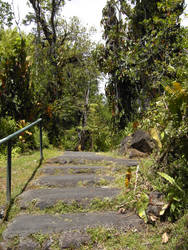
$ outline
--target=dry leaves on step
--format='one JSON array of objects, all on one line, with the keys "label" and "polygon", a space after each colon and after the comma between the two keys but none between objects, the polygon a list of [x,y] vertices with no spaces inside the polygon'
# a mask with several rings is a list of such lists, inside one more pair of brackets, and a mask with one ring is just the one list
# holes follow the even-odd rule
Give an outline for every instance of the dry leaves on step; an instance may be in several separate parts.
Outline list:
[{"label": "dry leaves on step", "polygon": [[165,244],[168,242],[169,238],[168,239],[168,234],[165,232],[162,236],[162,243]]},{"label": "dry leaves on step", "polygon": [[118,211],[118,213],[123,214],[127,213],[126,212],[126,209],[124,208],[120,208]]},{"label": "dry leaves on step", "polygon": [[149,218],[152,222],[154,222],[159,218],[154,215],[150,215]]},{"label": "dry leaves on step", "polygon": [[128,169],[126,173],[125,179],[125,183],[126,189],[128,187],[132,176],[132,173],[130,169]]}]

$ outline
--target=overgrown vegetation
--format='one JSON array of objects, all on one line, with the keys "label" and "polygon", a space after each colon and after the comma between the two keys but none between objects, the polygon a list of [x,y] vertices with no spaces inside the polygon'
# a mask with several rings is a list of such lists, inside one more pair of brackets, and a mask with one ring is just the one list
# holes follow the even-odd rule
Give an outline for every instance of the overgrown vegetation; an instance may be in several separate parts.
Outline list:
[{"label": "overgrown vegetation", "polygon": [[[186,214],[178,222],[174,223],[162,222],[156,221],[155,226],[148,224],[144,234],[132,228],[132,230],[125,231],[116,229],[107,229],[100,227],[87,229],[87,233],[91,240],[86,244],[80,246],[80,249],[94,249],[98,248],[107,249],[122,249],[126,247],[141,249],[186,249],[187,243],[187,227],[188,219]],[[56,203],[54,206],[41,210],[35,207],[35,201],[23,212],[31,214],[42,214],[46,213],[58,216],[59,215],[70,213],[86,212],[112,210],[121,212],[134,210],[139,203],[143,206],[143,193],[149,194],[152,187],[151,184],[152,179],[149,179],[152,164],[151,160],[147,160],[140,170],[136,191],[134,191],[135,185],[135,166],[132,170],[132,177],[127,188],[125,185],[125,180],[126,172],[124,167],[120,168],[118,172],[113,172],[116,178],[115,182],[115,186],[122,189],[122,193],[115,199],[104,199],[104,201],[97,199],[93,199],[88,206],[83,207],[75,201],[70,204],[68,204],[61,202]],[[60,249],[60,236],[63,235],[58,233],[48,234],[36,233],[29,236],[27,239],[31,239],[38,243],[41,248],[50,240],[52,242],[51,247],[53,249]],[[14,168],[20,170],[29,176],[31,171],[36,167],[37,163],[35,161],[35,165],[28,169],[28,165],[23,168],[23,162],[27,159],[28,164],[31,166],[34,159],[36,159],[36,154],[30,155],[15,159]],[[9,214],[9,221],[16,216],[20,211],[19,207],[16,202],[14,203]],[[50,158],[57,155],[61,151],[53,150],[45,150],[44,153],[45,159]],[[9,247],[16,247],[20,242],[20,237],[16,237],[11,241],[9,243]],[[5,229],[5,225],[1,225],[0,236]],[[163,243],[163,234],[167,235],[167,242]],[[22,182],[23,186],[27,178],[23,177]],[[159,184],[158,180],[156,180],[155,185]],[[18,189],[16,194],[14,191],[14,196],[19,193]],[[14,184],[19,184],[17,180]],[[37,157],[39,157],[39,153],[37,153]],[[148,183],[146,184],[146,179]]]},{"label": "overgrown vegetation", "polygon": [[[100,66],[104,72],[109,74],[109,80],[106,91],[112,114],[113,127],[116,131],[123,130],[129,123],[143,129],[149,131],[153,129],[158,133],[162,146],[155,158],[156,160],[152,167],[152,173],[151,182],[160,179],[160,185],[155,186],[155,188],[166,194],[169,204],[171,204],[171,218],[176,219],[183,214],[188,205],[186,192],[188,191],[186,181],[188,174],[187,164],[188,160],[187,148],[188,134],[187,128],[188,118],[188,94],[187,75],[188,71],[187,50],[187,29],[180,25],[180,16],[185,8],[185,1],[165,1],[161,0],[155,1],[120,1],[108,0],[105,9],[104,7],[102,23],[104,27],[104,38],[107,44],[97,46],[96,55]],[[158,172],[162,172],[159,176]]]},{"label": "overgrown vegetation", "polygon": [[[188,73],[187,44],[187,28],[181,26],[180,17],[185,7],[185,0],[172,1],[155,0],[108,0],[103,12],[102,24],[104,28],[104,36],[105,44],[94,44],[89,37],[93,30],[87,31],[80,23],[78,19],[74,18],[69,22],[61,18],[59,14],[66,3],[63,1],[29,0],[32,13],[28,13],[25,24],[34,23],[35,27],[28,35],[18,29],[11,28],[13,13],[9,4],[4,1],[0,0],[1,13],[0,20],[0,139],[12,133],[40,117],[43,117],[44,134],[44,145],[47,149],[51,145],[70,150],[108,151],[114,149],[123,137],[134,131],[135,127],[147,130],[155,129],[160,139],[161,146],[154,156],[155,159],[148,169],[146,164],[141,173],[137,196],[146,197],[148,191],[158,190],[165,194],[169,211],[169,219],[176,220],[186,213],[188,206],[188,200],[187,196],[188,188],[187,180],[188,176],[188,90],[187,77]],[[38,138],[39,131],[37,127],[20,135],[18,139],[14,141],[13,155],[39,148]],[[101,73],[109,74],[106,90],[106,98],[100,94],[98,89]],[[2,144],[0,150],[2,160],[5,156],[6,146]],[[129,196],[134,200],[133,195],[134,191],[130,190]],[[135,205],[139,203],[136,197],[136,202],[130,203]],[[4,191],[4,181],[1,187]],[[120,177],[119,181],[124,182]]]},{"label": "overgrown vegetation", "polygon": [[[88,232],[91,237],[91,245],[87,246],[82,246],[84,247],[80,249],[94,249],[93,245],[95,244],[95,248],[109,249],[122,249],[126,248],[135,249],[157,249],[161,250],[166,249],[187,249],[187,235],[186,231],[187,223],[187,218],[185,215],[178,223],[173,225],[169,224],[160,226],[153,228],[149,225],[148,229],[143,238],[143,233],[141,232],[134,231],[134,229],[130,232],[131,231],[126,232],[122,232],[118,230],[106,229],[102,228],[88,229]],[[164,244],[161,239],[165,232],[167,232],[169,237],[168,244]]]},{"label": "overgrown vegetation", "polygon": [[177,218],[182,215],[187,208],[188,204],[188,198],[186,194],[188,190],[187,182],[186,180],[188,176],[188,170],[187,165],[188,161],[187,146],[188,148],[187,139],[188,132],[187,127],[188,119],[187,108],[188,102],[187,93],[187,87],[177,82],[173,82],[171,86],[166,86],[164,94],[158,98],[156,102],[152,104],[150,109],[146,113],[146,118],[143,123],[143,126],[146,130],[150,127],[156,127],[160,136],[162,144],[162,148],[158,154],[156,161],[152,167],[153,171],[152,175],[156,178],[160,178],[157,172],[165,172],[162,174],[163,184],[157,187],[167,195],[168,202],[171,204],[171,209],[170,211],[172,218]]}]

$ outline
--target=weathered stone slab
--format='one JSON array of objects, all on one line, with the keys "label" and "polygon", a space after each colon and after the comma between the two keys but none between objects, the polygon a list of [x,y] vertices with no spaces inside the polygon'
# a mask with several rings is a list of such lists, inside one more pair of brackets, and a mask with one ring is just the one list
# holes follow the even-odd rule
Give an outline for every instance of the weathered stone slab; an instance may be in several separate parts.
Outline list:
[{"label": "weathered stone slab", "polygon": [[41,209],[52,206],[58,202],[59,201],[69,204],[75,201],[82,205],[87,205],[91,200],[92,199],[97,198],[104,199],[105,197],[112,198],[119,194],[120,190],[119,189],[111,188],[100,188],[102,187],[92,188],[79,187],[75,188],[68,188],[60,189],[62,188],[42,189],[37,189],[25,191],[20,197],[19,203],[21,208],[27,208],[32,201],[35,200],[35,206],[40,208]]},{"label": "weathered stone slab", "polygon": [[115,178],[108,176],[97,176],[94,174],[84,174],[74,175],[70,175],[66,174],[68,175],[58,176],[52,176],[54,175],[47,176],[43,176],[37,180],[36,180],[34,184],[39,185],[53,187],[74,187],[78,185],[80,183],[82,183],[83,186],[87,186],[100,185],[101,181],[103,180],[110,181],[111,181]]},{"label": "weathered stone slab", "polygon": [[34,240],[27,238],[22,238],[21,236],[20,241],[18,248],[15,249],[22,250],[33,250],[40,249],[40,244],[35,242]]},{"label": "weathered stone slab", "polygon": [[134,166],[138,164],[139,163],[135,160],[130,160],[119,158],[115,158],[97,154],[98,153],[90,152],[77,152],[67,151],[61,156],[53,158],[48,161],[49,163],[68,164],[73,163],[80,164],[84,164],[90,162],[107,162],[121,165],[126,166]]},{"label": "weathered stone slab", "polygon": [[15,218],[13,222],[9,224],[6,230],[4,231],[3,236],[4,239],[10,239],[16,236],[24,237],[34,233],[40,233],[45,234],[54,233],[58,233],[76,230],[85,230],[88,228],[93,228],[99,226],[103,226],[109,228],[116,228],[119,230],[123,229],[124,230],[128,230],[132,228],[137,228],[138,230],[142,229],[143,225],[143,221],[135,214],[129,215],[123,214],[119,214],[115,212],[107,212],[103,213],[88,213],[70,214],[58,216],[46,215],[33,215],[27,214],[21,215]]},{"label": "weathered stone slab", "polygon": [[72,231],[74,232],[67,232],[63,234],[60,238],[59,243],[60,248],[63,249],[72,249],[74,246],[74,249],[80,248],[81,246],[81,244],[87,244],[90,240],[91,239],[89,235],[85,232],[75,231],[77,232]]},{"label": "weathered stone slab", "polygon": [[105,172],[105,171],[109,170],[109,168],[104,166],[77,166],[79,165],[71,166],[57,166],[52,165],[48,166],[44,166],[40,171],[43,173],[51,175],[54,175],[56,172],[64,174],[63,173],[81,174],[86,173],[96,173],[97,171],[101,172],[101,171]]}]

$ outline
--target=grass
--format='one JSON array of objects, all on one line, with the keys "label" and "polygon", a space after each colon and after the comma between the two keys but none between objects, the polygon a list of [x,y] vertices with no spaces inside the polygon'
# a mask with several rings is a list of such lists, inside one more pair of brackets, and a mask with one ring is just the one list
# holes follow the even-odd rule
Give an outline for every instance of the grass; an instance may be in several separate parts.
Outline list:
[{"label": "grass", "polygon": [[[145,250],[149,249],[158,250],[170,250],[168,249],[186,250],[188,246],[188,235],[187,230],[188,216],[186,215],[174,224],[166,223],[156,225],[155,227],[150,225],[147,226],[147,230],[138,233],[135,229],[125,232],[118,230],[110,229],[106,229],[102,227],[97,228],[89,229],[87,231],[91,237],[91,242],[88,246],[84,246],[80,249],[104,249],[109,250],[118,249],[116,250],[125,249],[132,249]],[[168,234],[168,241],[166,244],[162,242],[162,237],[165,232]]]},{"label": "grass", "polygon": [[[29,179],[32,178],[33,174],[39,166],[40,164],[40,152],[37,151],[30,154],[23,154],[19,156],[15,157],[12,158],[12,183],[11,187],[12,191],[11,197],[13,199],[22,192],[22,191],[26,186],[28,182]],[[1,189],[0,196],[0,206],[4,205],[6,202],[6,160],[1,158],[0,163],[0,191]],[[52,149],[44,149],[43,151],[44,157],[44,161],[48,159],[59,155],[63,152],[55,148],[50,148]]]},{"label": "grass", "polygon": [[[6,205],[6,219],[11,220],[17,214],[22,210],[18,207],[14,199],[26,189],[28,185],[30,180],[36,175],[37,171],[40,166],[40,152],[37,151],[32,153],[24,154],[12,158],[12,183],[11,187],[12,191],[11,196],[11,202],[9,206],[7,206],[6,201],[6,159],[2,157],[1,156],[0,165],[0,191],[1,189],[0,196],[0,207],[5,207]],[[50,148],[48,149],[44,149],[43,152],[44,159],[43,162],[48,159],[55,157],[62,154],[62,150],[60,150],[56,148]],[[0,223],[0,242],[2,238],[2,234],[6,227],[6,223]]]},{"label": "grass", "polygon": [[[173,224],[171,223],[159,223],[154,226],[148,224],[146,230],[139,232],[133,228],[133,229],[127,231],[109,228],[100,227],[92,228],[87,228],[86,231],[90,238],[90,241],[79,247],[80,250],[93,250],[97,249],[114,250],[126,250],[124,249],[136,250],[187,250],[188,242],[188,231],[187,233],[188,225],[188,214],[185,214],[180,220]],[[30,235],[30,237],[35,243],[36,241],[42,250],[45,243],[50,241],[53,243],[50,247],[51,250],[57,250],[61,249],[59,240],[61,236],[61,233],[45,234],[38,233]],[[15,247],[19,243],[19,239],[16,237],[10,243],[10,245]],[[162,237],[164,233],[167,233],[168,237],[167,243],[162,243]],[[73,245],[70,249],[76,249]]]}]

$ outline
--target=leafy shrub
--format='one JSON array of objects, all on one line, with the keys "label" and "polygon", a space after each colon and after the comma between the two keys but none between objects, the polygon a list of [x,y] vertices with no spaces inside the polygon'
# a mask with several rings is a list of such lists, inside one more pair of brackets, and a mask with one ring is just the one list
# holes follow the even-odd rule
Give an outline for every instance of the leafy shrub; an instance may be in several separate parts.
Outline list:
[{"label": "leafy shrub", "polygon": [[[162,172],[165,176],[169,176],[169,178],[164,178],[164,179],[160,187],[157,187],[166,194],[168,200],[171,204],[170,213],[171,211],[171,217],[176,219],[183,214],[184,209],[188,206],[188,200],[183,196],[188,190],[187,177],[188,179],[188,170],[187,166],[188,158],[188,126],[187,128],[188,120],[188,89],[186,83],[179,83],[175,81],[164,86],[164,94],[158,98],[156,102],[152,104],[150,108],[146,113],[142,123],[142,126],[147,129],[154,127],[156,127],[160,133],[162,147],[159,153],[155,163],[153,167],[153,171],[152,175],[156,177],[157,175],[157,171]],[[172,185],[168,180],[172,180],[177,185]],[[176,197],[172,197],[175,193],[179,197]]]},{"label": "leafy shrub", "polygon": [[166,190],[167,198],[168,203],[170,208],[169,211],[172,219],[178,219],[179,216],[184,214],[183,213],[185,208],[188,203],[188,199],[184,190],[176,183],[175,179],[168,175],[164,173],[158,172],[158,174],[166,180],[166,185],[164,184],[163,190]]},{"label": "leafy shrub", "polygon": [[[15,121],[15,120],[8,116],[7,117],[1,118],[0,119],[0,139],[2,139],[7,136],[17,131],[17,125]],[[5,154],[7,145],[5,144],[7,143],[2,143],[4,144],[0,145],[0,152],[3,154]],[[13,139],[13,142],[15,142],[15,139]]]},{"label": "leafy shrub", "polygon": [[61,143],[62,147],[66,150],[72,150],[74,151],[78,145],[78,133],[76,129],[75,128],[71,128],[73,129],[67,130],[64,131],[64,135],[61,141]]},{"label": "leafy shrub", "polygon": [[112,146],[112,136],[110,124],[111,124],[111,115],[108,110],[107,105],[101,100],[99,100],[95,103],[91,103],[90,106],[89,112],[88,123],[87,128],[91,135],[92,141],[92,146],[91,150],[98,151],[109,151]]},{"label": "leafy shrub", "polygon": [[[19,135],[12,139],[11,138],[12,146],[12,154],[14,155],[18,155],[23,152],[25,152],[29,150],[38,149],[40,145],[39,136],[39,132],[40,134],[39,128],[35,126],[23,132]],[[0,130],[0,137],[1,139],[23,128],[28,125],[30,124],[28,122],[28,124],[23,120],[17,122],[13,119],[11,117],[7,116],[8,117],[2,118],[0,120],[0,125],[1,123]],[[47,134],[43,129],[43,147],[49,147],[49,142]],[[0,148],[0,150],[1,154],[6,155],[7,151],[7,143],[3,143]]]},{"label": "leafy shrub", "polygon": [[[39,140],[40,136],[40,129],[38,127],[34,127],[33,139],[34,145],[35,148],[39,148],[40,146],[40,138]],[[49,141],[48,136],[45,130],[43,128],[42,133],[42,144],[44,148],[48,148],[49,146]]]}]

